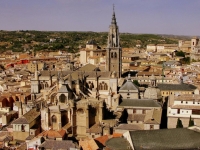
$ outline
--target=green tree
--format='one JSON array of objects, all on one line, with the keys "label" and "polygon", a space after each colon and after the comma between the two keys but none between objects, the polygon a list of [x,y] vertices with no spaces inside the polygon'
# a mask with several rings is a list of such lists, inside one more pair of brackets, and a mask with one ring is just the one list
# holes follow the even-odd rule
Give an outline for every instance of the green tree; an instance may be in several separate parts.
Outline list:
[{"label": "green tree", "polygon": [[136,80],[134,80],[133,83],[138,86],[140,86],[139,82]]},{"label": "green tree", "polygon": [[180,119],[179,117],[177,120],[177,123],[176,128],[183,128],[183,125],[181,120]]},{"label": "green tree", "polygon": [[176,53],[176,57],[177,56],[185,57],[185,53],[182,51],[177,51]]},{"label": "green tree", "polygon": [[194,126],[194,121],[191,117],[190,115],[190,118],[188,127]]}]

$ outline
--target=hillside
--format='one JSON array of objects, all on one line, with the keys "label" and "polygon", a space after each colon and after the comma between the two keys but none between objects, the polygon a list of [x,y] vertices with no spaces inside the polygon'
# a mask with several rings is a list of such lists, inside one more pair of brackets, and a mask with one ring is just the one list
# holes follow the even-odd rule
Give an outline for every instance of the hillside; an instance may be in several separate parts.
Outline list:
[{"label": "hillside", "polygon": [[[70,52],[74,52],[78,51],[78,48],[81,44],[83,47],[86,43],[86,42],[92,39],[95,39],[100,47],[105,47],[107,42],[107,37],[108,33],[106,32],[64,32],[44,31],[0,31],[0,50],[1,52],[9,50],[16,51],[26,51],[33,50],[37,51],[44,50],[48,51],[57,50],[65,50]],[[177,43],[179,39],[183,39],[183,37],[166,35],[143,34],[120,33],[120,43],[122,47],[131,48],[136,46],[136,44],[140,44],[141,48],[145,48],[147,44],[170,44]]]}]

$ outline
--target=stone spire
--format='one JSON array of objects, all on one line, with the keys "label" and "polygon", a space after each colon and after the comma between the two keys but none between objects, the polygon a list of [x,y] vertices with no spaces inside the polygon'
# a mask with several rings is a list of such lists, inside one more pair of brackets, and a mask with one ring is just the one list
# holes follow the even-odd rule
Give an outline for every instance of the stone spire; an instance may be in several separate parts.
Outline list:
[{"label": "stone spire", "polygon": [[120,39],[119,38],[119,29],[117,25],[115,13],[114,6],[113,4],[113,11],[111,23],[109,27],[108,37],[106,55],[106,70],[112,72],[116,71],[116,76],[119,77],[121,77],[122,67],[122,50],[119,43]]},{"label": "stone spire", "polygon": [[114,4],[113,6],[113,12],[112,16],[111,25],[108,27],[110,28],[108,36],[108,45],[106,46],[111,47],[119,47],[119,33],[117,24],[116,19],[114,8]]},{"label": "stone spire", "polygon": [[113,6],[113,11],[112,20],[111,24],[116,25],[117,25],[115,14],[114,7],[114,3]]}]

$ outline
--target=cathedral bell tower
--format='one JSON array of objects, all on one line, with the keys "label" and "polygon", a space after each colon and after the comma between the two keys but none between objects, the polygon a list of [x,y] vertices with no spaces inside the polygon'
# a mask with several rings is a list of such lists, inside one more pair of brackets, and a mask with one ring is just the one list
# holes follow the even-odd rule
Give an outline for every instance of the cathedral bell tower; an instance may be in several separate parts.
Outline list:
[{"label": "cathedral bell tower", "polygon": [[108,39],[106,51],[107,51],[106,70],[108,71],[115,72],[117,73],[117,77],[121,78],[122,66],[122,50],[119,43],[119,30],[117,24],[115,15],[114,6],[113,7],[113,12],[111,24],[109,27]]}]

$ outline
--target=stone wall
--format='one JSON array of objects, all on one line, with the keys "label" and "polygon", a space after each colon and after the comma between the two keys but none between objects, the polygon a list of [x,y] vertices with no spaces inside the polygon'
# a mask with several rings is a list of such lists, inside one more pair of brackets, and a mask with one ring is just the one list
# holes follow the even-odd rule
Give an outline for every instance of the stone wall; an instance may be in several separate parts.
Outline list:
[{"label": "stone wall", "polygon": [[[168,117],[168,126],[166,127],[171,128],[176,128],[177,123],[177,119],[179,118],[172,117]],[[180,120],[181,120],[184,127],[188,127],[189,123],[189,118],[180,118]],[[198,126],[200,126],[200,119],[194,119],[194,124]]]}]

